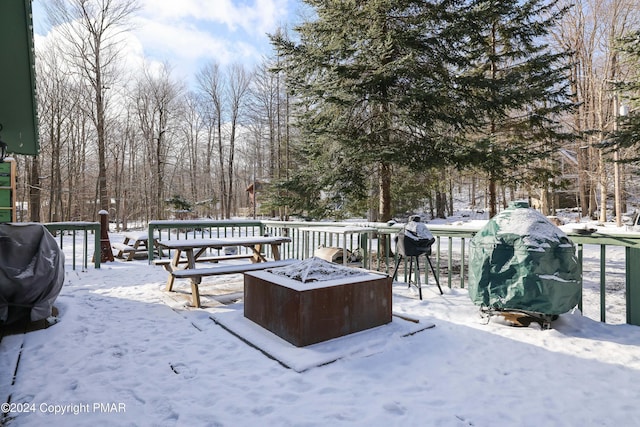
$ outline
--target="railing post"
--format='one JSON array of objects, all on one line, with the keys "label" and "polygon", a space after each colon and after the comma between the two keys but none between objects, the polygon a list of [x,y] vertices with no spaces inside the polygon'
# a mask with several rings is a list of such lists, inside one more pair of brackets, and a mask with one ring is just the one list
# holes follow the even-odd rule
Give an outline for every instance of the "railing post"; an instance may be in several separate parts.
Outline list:
[{"label": "railing post", "polygon": [[[73,234],[72,245],[72,253],[76,254],[76,235],[75,230]],[[77,269],[76,268],[76,258],[75,256],[73,257],[72,266],[73,270]]]},{"label": "railing post", "polygon": [[606,246],[601,244],[600,249],[600,318],[601,322],[606,323],[606,260]]},{"label": "railing post", "polygon": [[465,274],[465,239],[463,236],[461,239],[461,254],[460,275],[460,287],[464,290]]},{"label": "railing post", "polygon": [[441,241],[440,236],[436,236],[436,245],[437,250],[436,255],[436,264],[437,266],[435,275],[437,276],[437,279],[439,282],[440,278],[440,261],[441,263],[440,256],[441,254],[440,249],[440,245]]},{"label": "railing post", "polygon": [[364,257],[363,258],[363,268],[368,269],[370,265],[369,259],[370,255],[369,248],[369,234],[367,233],[360,233],[358,237],[359,239],[359,245],[363,252]]},{"label": "railing post", "polygon": [[583,288],[583,245],[579,243],[575,246],[577,246],[577,254],[579,271],[580,283],[580,287],[581,291],[580,298],[578,304],[578,308],[584,316],[583,305],[583,293],[584,289]]},{"label": "railing post", "polygon": [[150,222],[148,224],[148,237],[147,241],[148,259],[148,263],[151,264],[153,260],[154,256],[154,251],[155,243],[154,239],[155,231],[155,225]]},{"label": "railing post", "polygon": [[628,247],[626,249],[626,305],[627,306],[626,319],[627,324],[640,326],[640,248]]},{"label": "railing post", "polygon": [[87,270],[88,266],[88,243],[87,245],[88,239],[88,231],[89,230],[85,229],[83,231],[84,235],[83,246],[83,259],[84,257],[83,264],[83,269]]},{"label": "railing post", "polygon": [[452,242],[452,238],[450,235],[448,238],[448,286],[451,290],[452,286],[452,271],[453,267],[452,252],[453,254],[452,247],[453,243]]}]

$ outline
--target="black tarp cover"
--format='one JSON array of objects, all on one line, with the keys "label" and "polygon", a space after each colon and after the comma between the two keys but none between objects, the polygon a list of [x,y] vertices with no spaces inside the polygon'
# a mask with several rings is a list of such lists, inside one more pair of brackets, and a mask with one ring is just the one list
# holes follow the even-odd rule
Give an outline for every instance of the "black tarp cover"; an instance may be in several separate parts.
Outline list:
[{"label": "black tarp cover", "polygon": [[43,225],[35,223],[26,223],[22,224],[0,224],[0,324],[9,324],[28,316],[32,322],[51,317],[53,304],[60,292],[64,281],[64,256],[53,236],[49,232]]}]

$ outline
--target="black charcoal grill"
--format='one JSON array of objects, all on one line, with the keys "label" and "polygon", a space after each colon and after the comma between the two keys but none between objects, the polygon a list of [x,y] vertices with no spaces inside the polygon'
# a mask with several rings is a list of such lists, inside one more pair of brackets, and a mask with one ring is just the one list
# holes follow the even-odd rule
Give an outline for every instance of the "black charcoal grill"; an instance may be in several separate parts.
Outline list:
[{"label": "black charcoal grill", "polygon": [[[433,266],[430,260],[431,248],[435,239],[421,221],[419,216],[416,215],[411,217],[408,224],[398,233],[393,238],[392,247],[395,247],[395,253],[397,257],[393,278],[396,279],[400,263],[403,259],[407,259],[409,267],[408,282],[408,287],[415,286],[418,290],[420,299],[422,300],[422,293],[420,277],[419,257],[424,254],[433,274],[437,286],[441,294],[443,293]],[[415,281],[412,282],[413,268],[415,262]]]}]

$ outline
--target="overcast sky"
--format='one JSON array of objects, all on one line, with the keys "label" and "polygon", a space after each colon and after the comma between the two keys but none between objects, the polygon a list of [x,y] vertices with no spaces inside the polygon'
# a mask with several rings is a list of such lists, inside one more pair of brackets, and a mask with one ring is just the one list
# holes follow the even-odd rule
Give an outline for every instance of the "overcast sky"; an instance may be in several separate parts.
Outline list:
[{"label": "overcast sky", "polygon": [[[193,75],[204,63],[214,60],[224,66],[236,62],[251,65],[260,62],[263,56],[270,55],[271,49],[267,34],[274,32],[277,27],[295,22],[300,6],[300,0],[139,0],[142,8],[136,18],[137,24],[129,49],[144,57],[148,61],[166,62],[170,64],[175,74],[187,77]],[[36,38],[47,35],[50,30],[47,26],[43,5],[47,0],[33,0],[34,31]]]}]

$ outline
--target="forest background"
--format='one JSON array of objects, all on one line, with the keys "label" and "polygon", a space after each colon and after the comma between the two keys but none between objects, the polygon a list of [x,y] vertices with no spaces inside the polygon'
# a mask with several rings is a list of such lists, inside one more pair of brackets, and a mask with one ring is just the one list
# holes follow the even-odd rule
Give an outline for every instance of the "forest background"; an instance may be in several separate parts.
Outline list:
[{"label": "forest background", "polygon": [[[575,206],[581,214],[605,221],[613,214],[619,220],[637,198],[637,98],[640,80],[640,7],[635,0],[589,0],[581,1],[437,0],[307,1],[298,19],[272,34],[273,52],[254,68],[239,64],[224,66],[213,60],[195,71],[189,84],[172,75],[172,64],[133,66],[125,62],[126,41],[139,6],[135,0],[52,0],[45,5],[53,35],[36,48],[38,112],[41,153],[36,157],[17,156],[19,221],[48,221],[94,220],[103,208],[119,226],[154,219],[193,217],[226,218],[241,216],[336,218],[365,215],[369,221],[384,221],[413,212],[425,212],[435,218],[451,215],[457,194],[492,215],[514,198],[530,198],[546,215],[563,206]],[[248,189],[257,189],[255,205]]]}]

